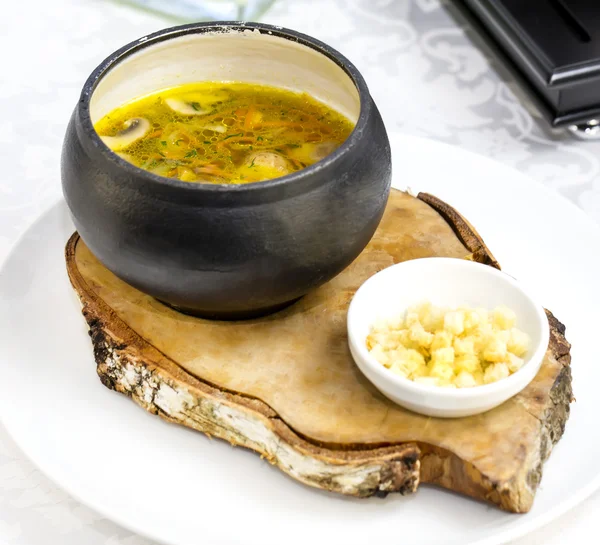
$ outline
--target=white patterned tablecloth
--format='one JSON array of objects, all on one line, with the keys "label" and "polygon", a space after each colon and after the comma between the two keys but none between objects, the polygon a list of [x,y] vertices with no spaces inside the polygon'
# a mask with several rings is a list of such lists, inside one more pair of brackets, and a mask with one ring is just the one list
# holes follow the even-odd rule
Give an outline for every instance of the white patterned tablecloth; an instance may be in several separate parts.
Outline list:
[{"label": "white patterned tablecloth", "polygon": [[[488,54],[452,6],[438,0],[280,0],[262,20],[306,32],[332,45],[351,59],[363,73],[389,129],[437,139],[469,149],[515,167],[568,198],[600,223],[600,142],[581,142],[564,133],[550,132],[506,72]],[[65,128],[85,78],[102,59],[122,44],[175,22],[108,0],[3,0],[0,21],[0,157],[0,262],[23,230],[60,196],[59,153]],[[0,545],[141,545],[150,543],[95,513],[67,495],[32,466],[0,426]],[[538,531],[513,543],[517,545],[557,545],[595,542],[600,526],[600,494],[596,494],[580,507]]]}]

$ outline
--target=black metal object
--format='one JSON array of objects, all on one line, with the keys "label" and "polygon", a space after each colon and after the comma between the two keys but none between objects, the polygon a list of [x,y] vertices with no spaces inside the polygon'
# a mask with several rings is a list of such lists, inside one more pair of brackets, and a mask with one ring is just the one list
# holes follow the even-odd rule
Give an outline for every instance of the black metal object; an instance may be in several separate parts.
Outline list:
[{"label": "black metal object", "polygon": [[517,75],[518,79],[549,123],[555,127],[584,124],[600,116],[600,0],[455,0],[455,4],[460,7],[485,40],[500,57]]},{"label": "black metal object", "polygon": [[[338,274],[354,260],[369,242],[382,217],[391,184],[391,151],[385,127],[362,76],[346,58],[320,41],[290,30],[256,23],[200,23],[167,29],[133,42],[108,57],[88,78],[66,133],[62,158],[63,191],[78,232],[89,248],[108,269],[136,288],[185,312],[220,319],[246,318],[280,309]],[[245,31],[249,28],[307,45],[336,62],[354,82],[360,98],[360,113],[354,131],[336,151],[314,165],[280,178],[256,183],[237,185],[187,183],[146,172],[119,157],[103,144],[93,127],[90,115],[90,100],[99,81],[119,62],[146,47],[178,37],[202,32]]]}]

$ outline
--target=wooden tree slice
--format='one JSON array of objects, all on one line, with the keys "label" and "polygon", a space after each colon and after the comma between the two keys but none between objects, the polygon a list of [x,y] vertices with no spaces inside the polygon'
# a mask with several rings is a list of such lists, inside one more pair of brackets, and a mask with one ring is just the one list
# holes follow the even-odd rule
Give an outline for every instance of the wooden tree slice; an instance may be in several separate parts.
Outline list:
[{"label": "wooden tree slice", "polygon": [[114,276],[96,259],[76,233],[70,238],[66,250],[67,269],[89,325],[99,377],[107,387],[126,394],[144,408],[167,419],[256,451],[297,480],[325,490],[362,497],[378,494],[415,492],[420,482],[435,484],[491,503],[511,512],[529,511],[542,473],[542,465],[563,433],[572,400],[569,345],[564,336],[564,327],[548,312],[552,338],[539,374],[525,390],[501,406],[482,415],[451,420],[426,417],[407,411],[384,398],[358,371],[348,351],[346,333],[346,311],[353,294],[369,276],[397,262],[421,257],[442,256],[470,259],[499,268],[498,263],[469,222],[448,205],[427,193],[415,197],[393,190],[381,225],[365,251],[341,274],[284,311],[259,319],[237,322],[208,321],[183,315],[139,292]]}]

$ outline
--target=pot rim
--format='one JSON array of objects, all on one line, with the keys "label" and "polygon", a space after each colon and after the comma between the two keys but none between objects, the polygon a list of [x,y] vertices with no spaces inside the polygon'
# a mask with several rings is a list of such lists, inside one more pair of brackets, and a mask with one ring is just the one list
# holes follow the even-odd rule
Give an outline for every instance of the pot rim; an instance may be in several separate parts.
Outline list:
[{"label": "pot rim", "polygon": [[[226,21],[185,24],[166,28],[137,39],[116,50],[97,66],[85,82],[77,108],[78,116],[83,129],[93,145],[93,149],[114,166],[124,170],[132,176],[142,176],[146,181],[163,186],[168,186],[182,190],[215,194],[244,194],[280,188],[292,184],[298,189],[298,185],[310,184],[314,179],[313,174],[340,164],[344,157],[357,148],[370,118],[373,105],[368,87],[362,75],[350,60],[339,52],[318,39],[287,28],[262,23]],[[301,170],[277,178],[244,184],[192,183],[161,176],[142,169],[123,159],[105,145],[96,131],[91,120],[90,107],[91,98],[99,82],[114,67],[131,55],[158,43],[188,35],[212,32],[242,32],[249,29],[293,41],[308,47],[327,57],[341,67],[355,85],[359,95],[360,109],[357,121],[351,133],[338,149],[321,160]]]}]

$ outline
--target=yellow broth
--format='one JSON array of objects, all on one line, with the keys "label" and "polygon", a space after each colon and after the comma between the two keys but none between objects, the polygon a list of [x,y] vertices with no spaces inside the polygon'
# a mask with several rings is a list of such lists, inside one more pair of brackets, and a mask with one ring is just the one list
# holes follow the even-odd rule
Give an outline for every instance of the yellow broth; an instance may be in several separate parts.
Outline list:
[{"label": "yellow broth", "polygon": [[126,160],[141,168],[165,177],[177,178],[183,181],[234,184],[254,182],[275,178],[300,170],[318,161],[339,147],[352,131],[354,125],[344,116],[308,95],[272,87],[240,83],[224,83],[204,82],[184,85],[158,92],[135,100],[116,109],[97,123],[94,128],[108,146]]}]

